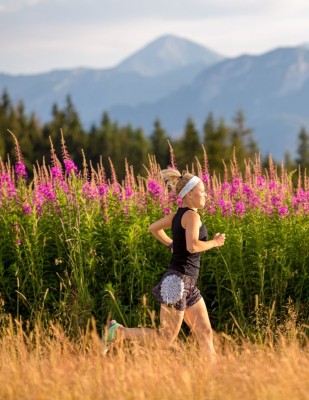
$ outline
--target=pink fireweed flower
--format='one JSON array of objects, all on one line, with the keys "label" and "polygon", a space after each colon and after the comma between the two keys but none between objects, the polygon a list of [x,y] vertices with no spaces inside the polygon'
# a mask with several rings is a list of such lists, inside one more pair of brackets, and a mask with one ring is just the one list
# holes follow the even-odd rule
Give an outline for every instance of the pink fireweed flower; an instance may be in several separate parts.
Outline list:
[{"label": "pink fireweed flower", "polygon": [[252,208],[259,208],[261,205],[261,200],[260,198],[256,196],[252,196],[250,200],[251,209]]},{"label": "pink fireweed flower", "polygon": [[41,204],[37,204],[36,206],[36,210],[37,214],[41,216],[42,215],[43,215],[42,205]]},{"label": "pink fireweed flower", "polygon": [[297,189],[297,191],[295,195],[291,198],[292,207],[297,210],[297,209],[301,208],[306,212],[308,211],[309,207],[309,191],[305,191],[302,189]]},{"label": "pink fireweed flower", "polygon": [[221,188],[222,192],[226,190],[229,190],[231,186],[230,183],[226,182],[223,182],[221,186]]},{"label": "pink fireweed flower", "polygon": [[91,184],[87,182],[87,183],[84,184],[82,188],[82,194],[84,198],[88,198],[93,200],[94,199],[97,197],[98,191],[96,187],[91,185]]},{"label": "pink fireweed flower", "polygon": [[165,207],[163,208],[163,212],[165,215],[169,215],[171,212],[171,208],[167,207]]},{"label": "pink fireweed flower", "polygon": [[9,183],[11,183],[11,179],[9,174],[1,174],[0,177],[0,186],[6,182]]},{"label": "pink fireweed flower", "polygon": [[202,178],[201,178],[204,184],[206,184],[210,182],[210,174],[208,173],[202,173]]},{"label": "pink fireweed flower", "polygon": [[20,161],[17,161],[15,165],[15,171],[17,178],[18,179],[22,179],[20,178],[26,179],[28,178],[28,174],[27,174],[24,162]]},{"label": "pink fireweed flower", "polygon": [[265,213],[269,215],[273,215],[274,213],[274,209],[272,205],[268,202],[266,202],[262,204],[262,208]]},{"label": "pink fireweed flower", "polygon": [[240,187],[241,186],[243,181],[242,180],[241,178],[233,178],[232,183],[232,185],[236,187]]},{"label": "pink fireweed flower", "polygon": [[272,191],[278,188],[278,184],[275,180],[271,180],[269,183],[268,188]]},{"label": "pink fireweed flower", "polygon": [[217,207],[215,203],[214,202],[210,202],[207,204],[206,202],[205,209],[206,210],[208,214],[213,215],[215,215],[217,211]]},{"label": "pink fireweed flower", "polygon": [[64,160],[65,169],[67,174],[70,174],[72,172],[76,174],[78,173],[78,169],[74,162],[73,161],[68,159],[69,160]]},{"label": "pink fireweed flower", "polygon": [[222,215],[227,216],[231,216],[233,212],[233,210],[232,203],[229,201],[225,201],[224,199],[220,199],[219,201],[219,205],[222,211]]},{"label": "pink fireweed flower", "polygon": [[152,193],[154,196],[155,197],[159,196],[163,191],[163,187],[158,183],[153,180],[149,180],[147,186],[148,192]]},{"label": "pink fireweed flower", "polygon": [[238,178],[234,178],[232,182],[232,185],[230,187],[230,196],[233,197],[235,196],[242,184],[242,180]]},{"label": "pink fireweed flower", "polygon": [[282,205],[278,207],[278,215],[283,217],[289,214],[289,208],[286,206],[282,206]]},{"label": "pink fireweed flower", "polygon": [[278,196],[272,196],[271,199],[271,204],[276,207],[278,207],[281,203],[281,198]]},{"label": "pink fireweed flower", "polygon": [[246,211],[246,208],[244,203],[239,201],[235,203],[235,211],[237,215],[245,215]]},{"label": "pink fireweed flower", "polygon": [[32,209],[29,205],[25,204],[23,204],[22,209],[23,209],[23,213],[26,215],[30,215],[32,213]]},{"label": "pink fireweed flower", "polygon": [[294,208],[298,206],[300,204],[302,204],[305,199],[305,193],[303,189],[298,189],[295,195],[293,197],[292,195],[291,201]]},{"label": "pink fireweed flower", "polygon": [[109,187],[107,184],[104,184],[98,187],[98,192],[100,196],[103,196],[108,193]]},{"label": "pink fireweed flower", "polygon": [[164,207],[168,207],[169,205],[169,196],[164,193],[162,193],[162,195],[158,196],[160,197],[156,199],[159,203],[161,208],[163,209]]},{"label": "pink fireweed flower", "polygon": [[53,201],[56,199],[56,195],[53,187],[52,184],[48,183],[50,184],[39,185],[37,190],[39,194],[41,194],[45,200]]},{"label": "pink fireweed flower", "polygon": [[4,174],[0,175],[0,188],[1,192],[0,194],[5,195],[9,200],[15,198],[17,194],[17,191],[13,183],[9,174]]},{"label": "pink fireweed flower", "polygon": [[68,186],[67,183],[63,182],[65,181],[60,181],[59,184],[60,188],[66,193],[69,193],[70,191]]},{"label": "pink fireweed flower", "polygon": [[265,178],[262,176],[258,176],[256,179],[256,185],[259,187],[257,188],[261,188],[264,187],[265,183]]},{"label": "pink fireweed flower", "polygon": [[52,179],[57,179],[62,180],[63,178],[62,172],[61,172],[60,168],[56,167],[51,167],[51,171]]},{"label": "pink fireweed flower", "polygon": [[112,192],[114,196],[119,197],[117,198],[121,201],[123,197],[122,194],[121,186],[116,182],[115,181],[112,185]]},{"label": "pink fireweed flower", "polygon": [[35,207],[42,206],[43,203],[44,205],[44,195],[38,190],[37,190],[34,195],[34,204],[37,206]]},{"label": "pink fireweed flower", "polygon": [[55,191],[52,185],[52,183],[47,183],[49,184],[44,184],[38,185],[34,193],[34,204],[38,214],[42,215],[43,210],[42,208],[44,204],[50,203],[56,200],[56,196]]},{"label": "pink fireweed flower", "polygon": [[133,196],[134,193],[132,188],[130,187],[126,187],[125,190],[125,199],[128,199]]},{"label": "pink fireweed flower", "polygon": [[248,197],[246,198],[250,198],[252,197],[254,192],[253,190],[249,185],[245,184],[245,186],[244,184],[242,188],[243,194],[244,194]]}]

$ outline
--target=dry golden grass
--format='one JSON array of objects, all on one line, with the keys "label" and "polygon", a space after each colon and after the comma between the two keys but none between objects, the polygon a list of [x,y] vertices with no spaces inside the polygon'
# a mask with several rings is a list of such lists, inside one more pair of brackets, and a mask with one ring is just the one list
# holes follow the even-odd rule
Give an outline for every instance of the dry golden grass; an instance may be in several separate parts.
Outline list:
[{"label": "dry golden grass", "polygon": [[22,329],[12,324],[7,328],[3,329],[0,341],[0,399],[21,399],[25,400],[46,399],[92,399],[125,399],[144,400],[206,399],[227,400],[232,399],[251,400],[276,399],[280,400],[309,399],[309,352],[305,337],[301,343],[297,340],[286,341],[283,336],[277,345],[257,345],[244,340],[238,344],[221,336],[217,336],[217,348],[219,348],[219,357],[217,363],[210,363],[197,349],[192,343],[180,344],[171,349],[153,345],[132,344],[120,345],[109,351],[106,355],[102,354],[99,337],[94,330],[90,330],[77,341],[72,341],[67,338],[59,327],[51,326],[49,333],[44,332],[38,327],[27,336]]}]

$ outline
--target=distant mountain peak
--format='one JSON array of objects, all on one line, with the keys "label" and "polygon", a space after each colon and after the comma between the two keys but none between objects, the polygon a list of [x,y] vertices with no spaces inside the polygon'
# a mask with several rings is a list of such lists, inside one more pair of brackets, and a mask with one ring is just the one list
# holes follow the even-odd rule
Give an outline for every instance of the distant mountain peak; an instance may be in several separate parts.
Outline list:
[{"label": "distant mountain peak", "polygon": [[215,52],[210,50],[203,46],[187,39],[172,35],[167,34],[151,42],[119,64],[116,68],[120,71],[131,72],[135,72],[145,76],[155,76],[166,73],[175,69],[189,66],[195,64],[204,64],[206,67],[222,60],[224,57]]}]

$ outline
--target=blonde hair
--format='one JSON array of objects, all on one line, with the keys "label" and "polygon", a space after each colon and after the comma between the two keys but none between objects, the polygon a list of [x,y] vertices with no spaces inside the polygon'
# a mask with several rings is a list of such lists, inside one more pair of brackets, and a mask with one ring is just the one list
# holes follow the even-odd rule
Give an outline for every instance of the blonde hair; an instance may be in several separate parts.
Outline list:
[{"label": "blonde hair", "polygon": [[191,174],[186,172],[182,174],[177,170],[175,169],[170,168],[168,169],[161,170],[161,174],[167,184],[172,187],[173,190],[175,190],[177,196],[187,183],[194,175]]}]

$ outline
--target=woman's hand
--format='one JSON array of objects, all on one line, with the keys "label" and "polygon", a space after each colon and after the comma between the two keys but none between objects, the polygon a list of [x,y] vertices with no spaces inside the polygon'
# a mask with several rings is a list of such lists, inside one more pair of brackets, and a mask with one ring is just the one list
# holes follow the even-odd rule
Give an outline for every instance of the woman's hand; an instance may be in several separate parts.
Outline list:
[{"label": "woman's hand", "polygon": [[215,242],[218,248],[219,247],[220,247],[224,245],[225,240],[226,236],[225,233],[221,234],[220,233],[216,233],[213,239]]}]

